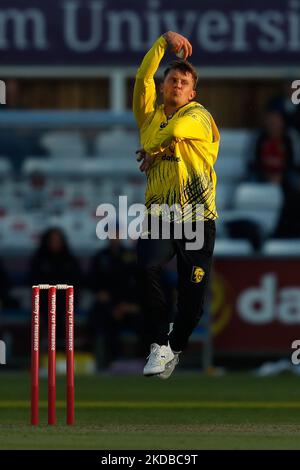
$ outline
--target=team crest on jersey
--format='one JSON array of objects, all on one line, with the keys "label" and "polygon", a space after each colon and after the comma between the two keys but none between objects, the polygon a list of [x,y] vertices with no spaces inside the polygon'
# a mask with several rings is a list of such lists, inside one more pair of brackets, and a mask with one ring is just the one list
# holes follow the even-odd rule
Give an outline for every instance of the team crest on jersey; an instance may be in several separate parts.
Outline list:
[{"label": "team crest on jersey", "polygon": [[200,283],[204,276],[205,272],[201,267],[195,266],[194,265],[192,272],[191,281],[195,283]]}]

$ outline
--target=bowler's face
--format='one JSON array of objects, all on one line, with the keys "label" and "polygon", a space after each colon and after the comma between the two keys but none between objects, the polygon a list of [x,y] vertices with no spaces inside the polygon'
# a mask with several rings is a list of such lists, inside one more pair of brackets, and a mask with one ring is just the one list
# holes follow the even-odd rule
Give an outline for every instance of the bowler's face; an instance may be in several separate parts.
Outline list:
[{"label": "bowler's face", "polygon": [[194,99],[196,95],[196,91],[194,89],[194,83],[193,78],[190,72],[184,72],[175,69],[170,71],[165,78],[161,86],[161,91],[163,95],[163,100],[165,105],[171,106],[180,107],[186,104]]}]

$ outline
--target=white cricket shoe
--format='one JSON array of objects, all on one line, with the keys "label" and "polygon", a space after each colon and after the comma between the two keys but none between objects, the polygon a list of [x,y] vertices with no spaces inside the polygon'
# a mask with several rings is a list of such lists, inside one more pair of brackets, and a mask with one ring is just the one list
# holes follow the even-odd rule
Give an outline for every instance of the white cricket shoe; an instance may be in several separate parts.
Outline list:
[{"label": "white cricket shoe", "polygon": [[156,375],[162,373],[165,369],[166,365],[174,359],[174,355],[169,345],[163,345],[161,346],[155,343],[151,344],[151,350],[150,354],[147,359],[148,359],[143,371],[144,376],[149,376]]},{"label": "white cricket shoe", "polygon": [[167,379],[170,377],[179,361],[179,353],[175,353],[174,351],[174,358],[166,365],[165,369],[162,373],[158,374],[158,377],[162,379]]}]

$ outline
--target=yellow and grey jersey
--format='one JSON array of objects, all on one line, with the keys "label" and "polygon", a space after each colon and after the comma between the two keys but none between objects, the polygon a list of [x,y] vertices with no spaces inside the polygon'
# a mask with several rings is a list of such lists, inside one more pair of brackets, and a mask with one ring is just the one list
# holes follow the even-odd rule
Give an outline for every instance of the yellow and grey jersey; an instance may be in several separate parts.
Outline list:
[{"label": "yellow and grey jersey", "polygon": [[[184,210],[194,208],[185,212],[185,220],[193,220],[201,218],[205,220],[218,218],[215,203],[216,183],[216,176],[213,166],[216,160],[219,146],[220,137],[218,129],[211,115],[202,105],[195,101],[190,102],[181,108],[168,120],[164,112],[164,105],[156,105],[156,90],[153,78],[167,47],[167,42],[161,36],[146,55],[137,73],[134,90],[133,109],[140,131],[141,145],[154,159],[153,163],[147,172],[146,205],[149,212],[153,213],[152,204],[173,206],[175,204],[179,205]],[[201,203],[204,207],[204,214],[195,216],[194,207]]]}]

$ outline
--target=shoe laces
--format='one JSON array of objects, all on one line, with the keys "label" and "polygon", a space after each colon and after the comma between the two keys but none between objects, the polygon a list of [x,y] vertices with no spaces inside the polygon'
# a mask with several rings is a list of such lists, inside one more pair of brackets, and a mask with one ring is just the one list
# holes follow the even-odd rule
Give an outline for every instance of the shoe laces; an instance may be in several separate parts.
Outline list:
[{"label": "shoe laces", "polygon": [[159,345],[155,343],[151,345],[151,348],[149,356],[148,355],[147,359],[152,355],[156,357],[154,358],[158,358],[161,354],[161,346],[159,346]]}]

